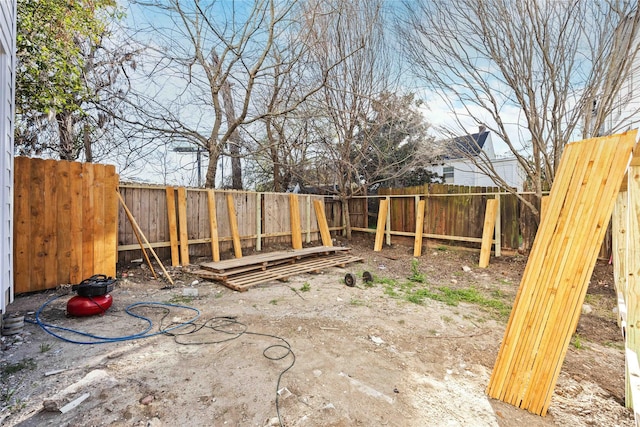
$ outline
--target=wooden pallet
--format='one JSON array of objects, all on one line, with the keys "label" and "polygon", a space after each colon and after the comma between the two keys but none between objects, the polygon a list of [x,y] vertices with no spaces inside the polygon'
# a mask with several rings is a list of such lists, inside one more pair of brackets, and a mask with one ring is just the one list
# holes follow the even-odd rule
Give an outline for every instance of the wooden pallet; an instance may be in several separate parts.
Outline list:
[{"label": "wooden pallet", "polygon": [[286,280],[292,276],[310,272],[318,272],[323,269],[338,266],[343,267],[350,263],[362,261],[362,258],[340,253],[334,253],[323,256],[309,257],[290,263],[267,266],[263,268],[246,271],[235,274],[229,274],[225,275],[206,270],[199,270],[194,273],[205,279],[212,279],[220,282],[231,289],[238,291],[243,292],[256,285],[276,280]]},{"label": "wooden pallet", "polygon": [[200,264],[200,268],[218,273],[232,274],[235,272],[241,272],[248,271],[252,269],[263,269],[271,265],[286,262],[294,262],[303,258],[337,253],[350,250],[349,248],[320,246],[321,247],[313,247],[290,251],[280,251],[254,255],[215,262],[211,262]]}]

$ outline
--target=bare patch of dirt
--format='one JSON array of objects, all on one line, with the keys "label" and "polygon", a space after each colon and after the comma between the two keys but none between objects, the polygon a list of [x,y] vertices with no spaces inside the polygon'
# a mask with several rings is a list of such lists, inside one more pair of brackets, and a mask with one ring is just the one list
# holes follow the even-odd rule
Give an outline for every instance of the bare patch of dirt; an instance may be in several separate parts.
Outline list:
[{"label": "bare patch of dirt", "polygon": [[[280,426],[298,426],[547,426],[562,425],[633,426],[633,414],[624,407],[624,360],[622,339],[614,315],[615,298],[611,265],[597,264],[586,301],[593,311],[581,317],[576,337],[568,352],[547,417],[540,417],[487,397],[485,390],[527,258],[519,255],[493,258],[488,269],[477,268],[478,252],[442,246],[428,247],[417,261],[413,261],[411,245],[395,244],[375,253],[370,235],[341,243],[352,247],[352,253],[364,258],[365,262],[294,277],[287,283],[273,282],[239,293],[192,276],[187,269],[172,270],[177,287],[150,278],[148,269],[133,265],[119,271],[120,279],[112,295],[115,302],[105,315],[78,319],[66,316],[64,295],[41,310],[45,323],[107,337],[119,337],[141,333],[148,323],[125,313],[128,306],[141,302],[166,303],[197,308],[201,314],[192,326],[147,338],[89,345],[66,342],[51,335],[38,325],[28,323],[20,336],[4,338],[1,356],[0,424],[10,426],[81,426],[98,425],[129,426]],[[153,304],[129,309],[151,320],[151,332],[191,319],[195,313],[189,309]],[[8,312],[21,312],[28,318],[60,291],[18,297]],[[65,413],[43,410],[45,400],[53,410],[88,394],[82,402]],[[92,340],[55,328],[54,332],[77,341]],[[357,276],[356,287],[344,286],[346,272]],[[370,271],[376,279],[371,286],[362,281],[362,272]]]}]

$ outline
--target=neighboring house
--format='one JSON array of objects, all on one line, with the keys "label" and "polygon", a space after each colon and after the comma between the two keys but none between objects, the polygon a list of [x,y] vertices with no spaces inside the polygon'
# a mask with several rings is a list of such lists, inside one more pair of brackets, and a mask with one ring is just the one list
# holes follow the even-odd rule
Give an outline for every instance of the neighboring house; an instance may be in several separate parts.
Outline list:
[{"label": "neighboring house", "polygon": [[480,170],[469,157],[478,157],[482,151],[491,162],[498,175],[510,186],[515,188],[519,191],[523,191],[523,185],[526,175],[515,157],[496,158],[491,132],[485,128],[481,126],[478,133],[470,134],[447,141],[443,145],[450,147],[448,153],[442,156],[435,162],[428,166],[428,169],[443,177],[443,183],[450,184],[472,186],[495,187],[496,185],[491,178]]},{"label": "neighboring house", "polygon": [[6,305],[13,301],[13,162],[14,145],[13,141],[14,127],[14,120],[15,68],[16,0],[0,0],[0,201],[1,205],[0,210],[0,313],[5,313]]}]

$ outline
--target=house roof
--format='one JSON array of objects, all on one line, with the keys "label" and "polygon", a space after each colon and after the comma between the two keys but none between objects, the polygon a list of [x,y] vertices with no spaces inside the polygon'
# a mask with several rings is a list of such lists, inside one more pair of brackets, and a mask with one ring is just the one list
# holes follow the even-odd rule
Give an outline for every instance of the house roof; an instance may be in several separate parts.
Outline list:
[{"label": "house roof", "polygon": [[451,139],[448,143],[450,150],[444,157],[448,159],[453,159],[471,156],[477,156],[483,148],[488,138],[489,132],[490,131],[487,130],[473,134],[469,134]]}]

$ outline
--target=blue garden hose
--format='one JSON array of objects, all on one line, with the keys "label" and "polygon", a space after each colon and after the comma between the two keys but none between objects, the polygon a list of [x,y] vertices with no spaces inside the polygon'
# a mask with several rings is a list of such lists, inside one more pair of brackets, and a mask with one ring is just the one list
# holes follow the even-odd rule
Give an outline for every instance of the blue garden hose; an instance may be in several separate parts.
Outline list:
[{"label": "blue garden hose", "polygon": [[[155,302],[140,302],[129,305],[125,309],[126,313],[131,316],[145,321],[148,324],[144,330],[138,333],[130,335],[117,337],[106,337],[51,324],[42,321],[40,315],[45,308],[51,303],[65,295],[60,295],[52,298],[45,302],[35,313],[35,322],[30,322],[37,324],[47,333],[57,338],[70,343],[87,345],[94,344],[101,344],[119,342],[151,337],[192,324],[200,315],[200,311],[196,308],[187,306],[167,303]],[[184,322],[175,324],[165,329],[149,333],[153,326],[153,321],[147,317],[133,312],[130,310],[139,306],[152,306],[169,307],[190,310],[196,313],[194,317]],[[53,331],[56,330],[62,331],[93,339],[90,341],[84,341],[69,339]]]}]

